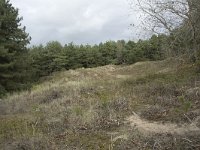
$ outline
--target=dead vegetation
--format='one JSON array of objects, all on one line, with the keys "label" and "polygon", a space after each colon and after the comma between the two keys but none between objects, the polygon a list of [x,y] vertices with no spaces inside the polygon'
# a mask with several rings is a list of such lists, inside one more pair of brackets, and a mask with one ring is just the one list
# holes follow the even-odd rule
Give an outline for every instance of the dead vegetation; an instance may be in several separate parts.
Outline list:
[{"label": "dead vegetation", "polygon": [[[200,126],[200,95],[199,74],[196,73],[193,65],[178,60],[180,59],[167,59],[169,60],[154,62],[142,62],[127,66],[107,66],[90,69],[79,69],[56,73],[46,79],[42,84],[34,86],[31,91],[25,91],[21,93],[17,93],[9,96],[0,101],[0,149],[34,149],[108,149],[198,149],[200,144],[198,131]],[[137,113],[137,117],[133,115],[133,111]]]}]

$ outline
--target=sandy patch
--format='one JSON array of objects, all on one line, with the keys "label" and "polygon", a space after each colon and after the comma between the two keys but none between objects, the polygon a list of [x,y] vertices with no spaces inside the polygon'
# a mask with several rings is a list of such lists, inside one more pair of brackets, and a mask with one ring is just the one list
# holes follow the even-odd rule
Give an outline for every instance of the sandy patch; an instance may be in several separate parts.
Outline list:
[{"label": "sandy patch", "polygon": [[197,127],[197,121],[200,117],[196,119],[193,123],[189,124],[181,125],[183,126],[178,126],[177,124],[167,123],[163,124],[158,122],[151,122],[141,118],[140,116],[135,113],[126,120],[129,122],[131,126],[136,128],[137,129],[141,132],[145,134],[153,134],[166,133],[177,134],[182,135],[191,132],[196,132],[200,133],[200,128]]}]

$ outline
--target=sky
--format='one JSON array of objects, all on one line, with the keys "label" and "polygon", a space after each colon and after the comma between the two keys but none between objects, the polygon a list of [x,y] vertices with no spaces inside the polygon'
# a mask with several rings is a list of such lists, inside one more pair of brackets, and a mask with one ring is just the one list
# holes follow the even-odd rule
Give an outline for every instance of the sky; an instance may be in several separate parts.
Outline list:
[{"label": "sky", "polygon": [[77,44],[96,44],[107,41],[112,40],[136,40],[137,38],[138,29],[130,26],[130,24],[138,24],[139,15],[133,12],[130,8],[128,0],[11,0],[12,5],[19,9],[19,16],[23,17],[22,25],[26,27],[26,32],[29,33],[32,38],[31,45],[45,44],[50,41],[58,41],[64,44],[68,43],[73,42]]}]

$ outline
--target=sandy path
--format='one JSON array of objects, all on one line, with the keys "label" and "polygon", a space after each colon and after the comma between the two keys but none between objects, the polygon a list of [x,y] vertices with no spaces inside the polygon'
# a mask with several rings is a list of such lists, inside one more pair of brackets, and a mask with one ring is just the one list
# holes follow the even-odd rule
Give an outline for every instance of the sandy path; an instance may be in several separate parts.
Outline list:
[{"label": "sandy path", "polygon": [[164,124],[157,122],[151,122],[143,119],[135,113],[126,120],[130,123],[131,126],[136,128],[137,129],[141,132],[145,134],[149,134],[164,133],[178,134],[181,135],[191,132],[196,132],[200,133],[200,127],[199,129],[196,125],[198,117],[193,123],[185,125],[179,126],[177,126],[177,124],[166,123]]}]

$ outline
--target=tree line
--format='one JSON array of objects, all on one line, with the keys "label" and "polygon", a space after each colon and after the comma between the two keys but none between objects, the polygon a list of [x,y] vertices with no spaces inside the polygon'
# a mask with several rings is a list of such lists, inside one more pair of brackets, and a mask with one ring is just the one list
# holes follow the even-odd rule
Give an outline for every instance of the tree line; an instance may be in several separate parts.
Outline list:
[{"label": "tree line", "polygon": [[[107,42],[94,45],[77,45],[71,42],[67,44],[63,45],[57,41],[53,41],[49,42],[45,45],[32,46],[31,48],[28,48],[21,53],[12,55],[7,51],[6,55],[0,55],[1,58],[7,58],[9,61],[2,62],[0,68],[2,77],[0,81],[1,89],[1,93],[4,94],[4,93],[14,91],[31,87],[31,84],[36,82],[42,77],[47,76],[54,72],[64,70],[74,69],[79,68],[90,68],[112,64],[117,65],[121,65],[132,64],[139,61],[151,60],[153,61],[157,60],[161,60],[165,58],[162,42],[168,37],[164,35],[159,36],[153,35],[150,39],[146,40],[139,40],[138,42],[121,40],[115,41],[107,41]],[[3,74],[7,75],[3,79]],[[16,58],[19,57],[19,59]]]},{"label": "tree line", "polygon": [[158,36],[154,35],[148,40],[139,40],[138,42],[121,40],[117,41],[108,41],[104,43],[101,43],[97,45],[78,45],[71,43],[67,44],[63,46],[57,41],[53,41],[46,44],[46,46],[41,45],[37,46],[34,46],[28,50],[32,68],[39,77],[48,75],[55,71],[59,71],[63,69],[69,70],[67,69],[85,68],[89,68],[111,64],[119,65],[122,64],[132,64],[138,61],[149,60],[160,60],[164,58],[164,54],[162,53],[162,49],[161,40],[166,36]]}]

